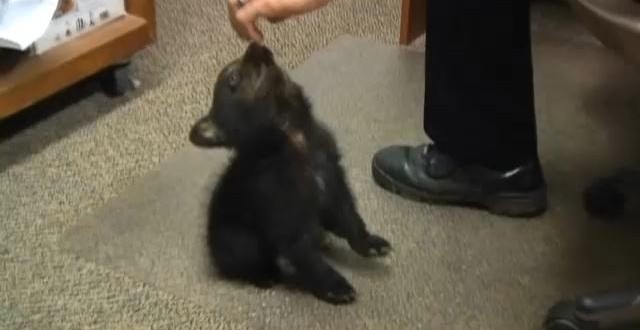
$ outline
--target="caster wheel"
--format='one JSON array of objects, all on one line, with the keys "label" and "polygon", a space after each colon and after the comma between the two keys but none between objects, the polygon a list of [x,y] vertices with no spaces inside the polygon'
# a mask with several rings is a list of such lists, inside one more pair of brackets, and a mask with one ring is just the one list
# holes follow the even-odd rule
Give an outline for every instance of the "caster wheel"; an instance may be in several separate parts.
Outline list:
[{"label": "caster wheel", "polygon": [[578,319],[576,311],[578,307],[574,301],[562,301],[553,306],[549,311],[544,323],[544,330],[597,330],[597,324]]},{"label": "caster wheel", "polygon": [[585,190],[583,197],[584,201],[584,206],[589,214],[600,217],[605,217],[614,219],[622,216],[625,209],[625,195],[618,187],[616,183],[613,179],[601,179]]},{"label": "caster wheel", "polygon": [[117,97],[125,95],[128,92],[136,89],[140,86],[140,82],[130,76],[129,69],[129,63],[127,63],[116,65],[106,70],[100,80],[101,87],[106,94],[111,97]]}]

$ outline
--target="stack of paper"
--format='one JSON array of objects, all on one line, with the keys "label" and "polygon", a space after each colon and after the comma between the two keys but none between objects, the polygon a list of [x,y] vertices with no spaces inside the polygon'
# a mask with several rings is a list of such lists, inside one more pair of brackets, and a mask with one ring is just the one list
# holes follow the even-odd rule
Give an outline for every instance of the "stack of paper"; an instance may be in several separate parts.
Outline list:
[{"label": "stack of paper", "polygon": [[27,49],[35,41],[45,33],[57,8],[58,0],[9,0],[2,6],[4,11],[0,25],[0,48],[9,48],[22,51]]}]

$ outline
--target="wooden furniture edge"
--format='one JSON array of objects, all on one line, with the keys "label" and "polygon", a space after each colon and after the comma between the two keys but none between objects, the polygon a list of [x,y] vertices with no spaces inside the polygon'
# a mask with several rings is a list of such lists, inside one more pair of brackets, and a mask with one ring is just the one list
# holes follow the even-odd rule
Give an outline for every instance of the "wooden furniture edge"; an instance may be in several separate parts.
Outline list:
[{"label": "wooden furniture edge", "polygon": [[401,10],[400,34],[399,43],[403,45],[408,45],[426,31],[426,2],[429,0],[403,0]]},{"label": "wooden furniture edge", "polygon": [[17,65],[14,70],[0,76],[0,119],[13,114],[87,77],[120,60],[125,59],[154,41],[155,29],[154,22],[150,19],[151,24],[146,20],[133,14],[128,14],[102,27],[70,41],[63,47],[55,48],[40,56],[26,58]]},{"label": "wooden furniture edge", "polygon": [[126,0],[126,10],[129,14],[143,18],[147,23],[147,28],[151,38],[155,41],[157,36],[156,34],[157,26],[156,21],[155,0]]}]

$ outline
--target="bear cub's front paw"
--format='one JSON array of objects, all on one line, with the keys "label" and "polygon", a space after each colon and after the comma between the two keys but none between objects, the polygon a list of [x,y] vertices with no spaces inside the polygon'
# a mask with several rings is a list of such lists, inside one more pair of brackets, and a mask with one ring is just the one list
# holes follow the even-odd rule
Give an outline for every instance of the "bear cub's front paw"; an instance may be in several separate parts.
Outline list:
[{"label": "bear cub's front paw", "polygon": [[369,257],[382,257],[388,255],[392,248],[390,243],[385,239],[377,235],[370,235],[367,240],[368,248],[367,252]]},{"label": "bear cub's front paw", "polygon": [[339,305],[348,304],[353,303],[356,299],[356,291],[346,279],[341,276],[338,276],[332,281],[326,285],[323,289],[315,294],[321,299],[332,304]]}]

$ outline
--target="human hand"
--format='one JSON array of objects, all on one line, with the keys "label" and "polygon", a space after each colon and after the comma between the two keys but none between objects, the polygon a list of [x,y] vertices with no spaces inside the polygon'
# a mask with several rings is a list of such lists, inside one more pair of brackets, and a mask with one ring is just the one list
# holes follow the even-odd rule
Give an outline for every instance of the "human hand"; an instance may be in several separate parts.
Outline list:
[{"label": "human hand", "polygon": [[265,18],[272,23],[277,23],[294,16],[304,14],[320,8],[328,4],[332,0],[228,0],[228,12],[231,25],[242,39],[260,42],[265,38],[263,34],[256,24],[257,20],[261,18]]}]

